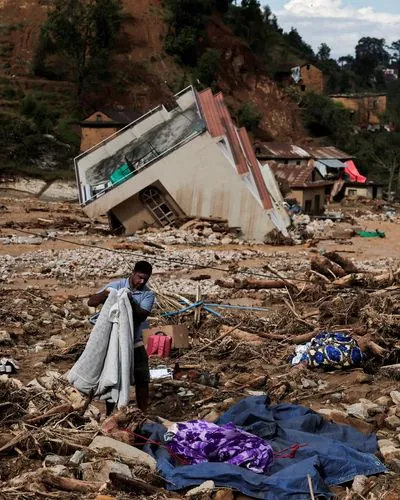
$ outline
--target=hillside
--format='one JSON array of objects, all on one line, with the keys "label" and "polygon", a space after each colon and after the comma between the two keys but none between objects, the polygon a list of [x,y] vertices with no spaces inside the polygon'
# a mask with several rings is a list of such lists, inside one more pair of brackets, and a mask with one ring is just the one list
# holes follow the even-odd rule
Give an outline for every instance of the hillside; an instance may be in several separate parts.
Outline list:
[{"label": "hillside", "polygon": [[[70,75],[63,73],[64,62],[61,58],[52,73],[38,76],[34,74],[35,56],[39,42],[40,31],[52,2],[45,0],[1,0],[0,8],[0,102],[2,109],[0,119],[3,124],[10,123],[12,130],[0,136],[0,141],[3,151],[0,155],[0,169],[10,171],[17,169],[33,174],[64,176],[70,169],[70,162],[66,161],[66,157],[71,158],[77,151],[79,140],[79,119],[101,107],[122,104],[145,112],[161,102],[167,103],[171,96],[193,80],[191,69],[179,64],[176,58],[166,53],[164,46],[168,28],[166,8],[160,0],[123,0],[123,11],[121,28],[110,61],[109,71],[113,75],[112,79],[85,90],[79,111],[76,101],[75,88]],[[235,111],[244,104],[250,103],[262,117],[254,132],[259,138],[267,140],[275,139],[300,141],[304,136],[300,116],[294,103],[287,98],[261,67],[259,59],[243,40],[233,35],[232,29],[227,26],[218,12],[213,12],[207,22],[204,47],[218,50],[221,55],[219,76],[215,88],[223,91],[231,108]],[[46,161],[54,142],[45,137],[46,133],[54,135],[61,144],[66,144],[60,160]],[[21,104],[28,96],[35,101],[34,106],[40,108],[38,113],[21,110]],[[36,144],[31,153],[26,151],[32,143]],[[28,135],[30,140],[23,144]],[[13,147],[13,140],[19,146]]]}]

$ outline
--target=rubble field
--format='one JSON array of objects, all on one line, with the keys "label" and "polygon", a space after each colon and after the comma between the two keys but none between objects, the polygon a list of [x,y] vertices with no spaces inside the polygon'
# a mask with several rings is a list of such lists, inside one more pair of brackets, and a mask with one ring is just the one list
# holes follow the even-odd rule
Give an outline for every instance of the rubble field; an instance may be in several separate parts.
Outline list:
[{"label": "rubble field", "polygon": [[[201,490],[170,492],[156,469],[154,459],[139,449],[133,437],[142,423],[160,418],[178,422],[197,418],[213,422],[235,403],[247,396],[268,394],[273,404],[284,402],[305,405],[330,421],[350,425],[364,433],[377,433],[379,450],[377,456],[386,466],[389,472],[332,487],[332,493],[339,499],[378,499],[395,500],[400,498],[400,273],[400,220],[383,206],[363,204],[331,208],[343,211],[342,221],[306,221],[292,230],[286,246],[242,241],[238,228],[229,228],[223,221],[190,219],[175,227],[142,230],[130,238],[109,233],[106,217],[92,222],[86,218],[78,205],[63,203],[46,203],[30,198],[0,198],[0,369],[11,371],[0,375],[0,499],[57,498],[119,499],[130,498],[182,498],[231,500],[248,498],[236,491],[205,484]],[[144,416],[134,405],[106,420],[103,403],[83,397],[62,377],[82,353],[91,329],[88,319],[93,312],[86,305],[88,296],[113,279],[128,275],[136,260],[147,259],[155,266],[150,284],[158,296],[149,321],[151,326],[183,322],[189,330],[190,349],[174,351],[167,364],[174,369],[174,378],[151,382],[149,412]],[[321,331],[347,332],[356,340],[365,356],[361,367],[335,370],[291,365],[296,346],[306,343]],[[198,307],[168,318],[161,315],[202,300],[213,304],[218,316]],[[363,238],[355,234],[358,230],[383,231],[386,238]],[[150,358],[153,367],[167,362],[156,358]]]}]

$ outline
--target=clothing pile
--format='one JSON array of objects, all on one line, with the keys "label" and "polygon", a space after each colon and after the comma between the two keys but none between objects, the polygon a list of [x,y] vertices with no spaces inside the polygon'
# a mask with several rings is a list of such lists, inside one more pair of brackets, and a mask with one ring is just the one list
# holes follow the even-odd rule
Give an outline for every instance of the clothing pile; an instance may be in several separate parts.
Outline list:
[{"label": "clothing pile", "polygon": [[243,467],[258,473],[267,473],[273,461],[273,450],[267,441],[245,431],[230,423],[221,426],[205,421],[195,420],[176,424],[165,434],[165,439],[169,444],[169,448],[172,453],[191,464],[197,464],[209,462],[227,463]]},{"label": "clothing pile", "polygon": [[340,368],[353,367],[357,367],[361,365],[363,361],[363,354],[355,339],[350,335],[338,332],[322,332],[312,339],[309,343],[296,347],[296,354],[291,361],[292,365],[304,363],[311,367]]}]

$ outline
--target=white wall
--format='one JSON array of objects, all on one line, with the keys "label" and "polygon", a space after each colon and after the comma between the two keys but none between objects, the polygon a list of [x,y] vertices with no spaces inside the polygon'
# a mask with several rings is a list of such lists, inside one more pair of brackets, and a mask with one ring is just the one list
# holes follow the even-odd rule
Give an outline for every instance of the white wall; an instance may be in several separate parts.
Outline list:
[{"label": "white wall", "polygon": [[206,132],[197,137],[107,193],[84,207],[85,212],[92,218],[105,213],[151,184],[159,180],[187,215],[216,216],[226,218],[231,226],[240,226],[245,236],[252,239],[263,240],[264,236],[275,227],[271,220],[270,211],[265,211],[250,191],[243,180],[236,172],[214,139]]}]

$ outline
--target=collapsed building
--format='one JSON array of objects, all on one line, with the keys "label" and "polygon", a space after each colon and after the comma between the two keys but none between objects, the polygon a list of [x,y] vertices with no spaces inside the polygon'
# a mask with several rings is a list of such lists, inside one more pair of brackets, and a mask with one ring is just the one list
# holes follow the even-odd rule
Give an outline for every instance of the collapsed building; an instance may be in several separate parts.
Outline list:
[{"label": "collapsed building", "polygon": [[214,95],[210,89],[198,92],[191,86],[175,95],[176,106],[169,109],[161,105],[150,111],[109,137],[75,158],[75,169],[80,203],[88,216],[93,217],[107,213],[113,227],[123,227],[127,235],[149,225],[165,226],[184,216],[225,218],[231,226],[240,227],[245,238],[261,240],[274,228],[286,234],[290,222],[278,184],[268,164],[262,165],[257,159],[246,130],[235,126],[221,93]]}]

